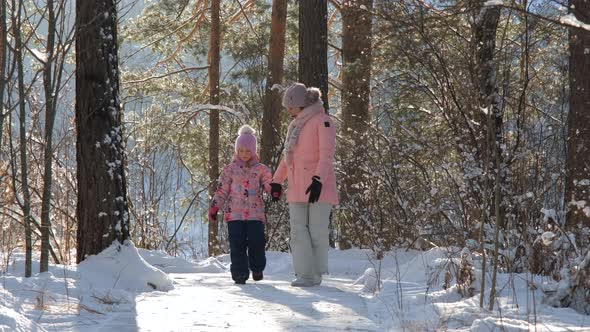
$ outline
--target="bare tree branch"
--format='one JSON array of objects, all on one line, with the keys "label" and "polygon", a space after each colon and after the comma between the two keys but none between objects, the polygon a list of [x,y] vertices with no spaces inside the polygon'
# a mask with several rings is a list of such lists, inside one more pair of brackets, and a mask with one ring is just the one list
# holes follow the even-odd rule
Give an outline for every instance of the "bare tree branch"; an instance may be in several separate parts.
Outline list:
[{"label": "bare tree branch", "polygon": [[139,80],[135,80],[122,82],[124,84],[132,84],[143,83],[151,80],[158,79],[177,74],[179,73],[192,71],[197,70],[205,70],[209,68],[209,66],[203,66],[201,67],[188,67],[184,68],[174,71],[166,73],[161,75],[157,75],[144,78]]}]

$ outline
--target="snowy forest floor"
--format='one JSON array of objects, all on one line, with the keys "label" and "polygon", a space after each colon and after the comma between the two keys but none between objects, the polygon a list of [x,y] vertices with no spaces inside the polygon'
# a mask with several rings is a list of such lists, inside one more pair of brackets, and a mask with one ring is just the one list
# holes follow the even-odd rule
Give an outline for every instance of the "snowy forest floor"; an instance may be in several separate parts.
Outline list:
[{"label": "snowy forest floor", "polygon": [[[292,276],[290,254],[269,251],[264,280],[257,282],[250,281],[245,285],[234,285],[229,273],[229,255],[224,255],[195,263],[168,256],[158,251],[137,250],[132,246],[113,247],[77,266],[51,265],[50,272],[23,278],[23,256],[19,253],[13,255],[10,265],[0,281],[0,331],[308,331],[590,331],[590,318],[571,309],[554,308],[542,303],[542,289],[552,284],[547,279],[523,274],[498,274],[499,297],[494,312],[479,309],[479,293],[470,298],[462,298],[454,287],[445,290],[441,288],[445,267],[456,260],[459,249],[436,248],[426,252],[399,250],[390,253],[380,262],[371,258],[371,252],[362,250],[330,251],[330,274],[319,287],[297,288],[289,286]],[[381,272],[381,290],[374,293],[375,280],[366,272],[369,267]],[[526,285],[537,284],[534,290]]]}]

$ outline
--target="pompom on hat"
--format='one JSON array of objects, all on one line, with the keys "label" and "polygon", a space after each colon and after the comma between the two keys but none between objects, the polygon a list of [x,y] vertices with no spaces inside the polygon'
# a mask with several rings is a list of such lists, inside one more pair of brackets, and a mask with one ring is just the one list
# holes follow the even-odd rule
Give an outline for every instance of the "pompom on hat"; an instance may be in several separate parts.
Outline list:
[{"label": "pompom on hat", "polygon": [[317,88],[312,87],[308,89],[303,83],[294,83],[286,90],[283,96],[282,103],[283,107],[302,107],[304,108],[309,106],[320,100],[321,96],[321,91]]},{"label": "pompom on hat", "polygon": [[235,153],[238,153],[239,148],[244,148],[250,151],[253,155],[257,155],[257,140],[255,134],[255,130],[248,125],[243,125],[238,132],[238,136],[235,142]]}]

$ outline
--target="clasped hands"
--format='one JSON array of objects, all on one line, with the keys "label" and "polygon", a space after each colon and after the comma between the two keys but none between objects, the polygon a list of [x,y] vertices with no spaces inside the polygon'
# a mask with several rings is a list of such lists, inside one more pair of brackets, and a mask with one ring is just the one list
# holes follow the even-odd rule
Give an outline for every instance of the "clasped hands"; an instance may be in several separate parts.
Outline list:
[{"label": "clasped hands", "polygon": [[[306,190],[305,195],[309,194],[308,203],[314,203],[318,201],[321,193],[322,185],[318,176],[313,176],[311,183]],[[280,201],[283,191],[281,184],[277,183],[270,183],[271,190],[270,191],[271,201],[276,202]],[[209,221],[213,222],[217,220],[217,215],[219,211],[219,206],[211,206],[208,213]]]}]

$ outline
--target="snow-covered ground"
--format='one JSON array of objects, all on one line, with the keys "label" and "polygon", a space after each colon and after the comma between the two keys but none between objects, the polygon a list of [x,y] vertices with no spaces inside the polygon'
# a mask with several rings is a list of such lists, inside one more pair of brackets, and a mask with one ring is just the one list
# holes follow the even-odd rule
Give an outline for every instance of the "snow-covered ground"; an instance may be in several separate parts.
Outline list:
[{"label": "snow-covered ground", "polygon": [[[449,249],[436,248],[425,252],[400,249],[390,253],[381,261],[374,260],[370,252],[362,250],[330,251],[330,274],[321,286],[308,288],[291,288],[291,263],[289,253],[267,252],[268,262],[264,280],[259,282],[248,281],[246,285],[234,285],[229,274],[229,256],[225,255],[195,263],[168,256],[161,252],[136,249],[132,246],[113,246],[102,253],[77,266],[52,265],[49,273],[37,274],[30,278],[23,278],[23,257],[19,253],[2,276],[0,287],[0,331],[287,331],[590,331],[590,318],[571,309],[555,308],[542,304],[542,289],[549,280],[524,274],[499,274],[498,283],[500,295],[493,313],[479,308],[479,293],[470,298],[462,298],[454,287],[443,290],[444,269],[458,253],[452,254]],[[376,273],[380,274],[381,283],[377,283]]]}]

